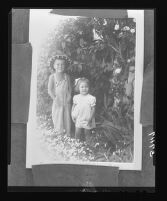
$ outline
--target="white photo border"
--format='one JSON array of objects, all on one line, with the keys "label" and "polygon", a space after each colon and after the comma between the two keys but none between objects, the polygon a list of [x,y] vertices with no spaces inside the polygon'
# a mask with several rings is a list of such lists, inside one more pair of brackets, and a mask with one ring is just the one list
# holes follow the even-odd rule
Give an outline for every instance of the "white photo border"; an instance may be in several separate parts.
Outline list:
[{"label": "white photo border", "polygon": [[[119,170],[142,170],[142,124],[140,124],[140,116],[141,96],[142,92],[143,74],[144,52],[144,10],[128,10],[128,18],[134,18],[136,21],[136,43],[135,66],[135,75],[134,98],[134,159],[132,163],[107,162],[70,162],[60,161],[52,163],[54,164],[71,164],[86,165],[109,166],[119,167]],[[35,133],[36,123],[36,100],[37,88],[34,88],[37,82],[37,62],[35,58],[37,58],[36,52],[34,51],[35,47],[33,47],[33,43],[31,40],[31,26],[29,35],[31,44],[33,48],[32,63],[32,70],[31,85],[30,102],[29,119],[27,125],[27,133],[26,156],[26,168],[32,168],[32,165],[40,165],[35,163],[33,158],[35,153],[34,150],[38,146],[35,142],[33,133]],[[31,21],[31,16],[30,19]],[[48,163],[43,163],[46,164]]]}]

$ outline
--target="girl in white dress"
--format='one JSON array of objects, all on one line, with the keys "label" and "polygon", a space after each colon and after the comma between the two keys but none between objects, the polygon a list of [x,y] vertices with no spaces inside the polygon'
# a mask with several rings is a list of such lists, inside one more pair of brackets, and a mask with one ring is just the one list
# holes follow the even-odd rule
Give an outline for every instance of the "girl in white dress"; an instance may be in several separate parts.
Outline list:
[{"label": "girl in white dress", "polygon": [[71,115],[72,115],[72,119],[75,124],[75,138],[80,140],[83,141],[84,141],[90,138],[90,130],[93,128],[95,128],[95,120],[94,116],[95,112],[96,98],[93,96],[89,94],[89,80],[85,78],[79,78],[77,81],[77,83],[76,88],[79,93],[79,94],[74,96],[73,99],[73,103]]}]

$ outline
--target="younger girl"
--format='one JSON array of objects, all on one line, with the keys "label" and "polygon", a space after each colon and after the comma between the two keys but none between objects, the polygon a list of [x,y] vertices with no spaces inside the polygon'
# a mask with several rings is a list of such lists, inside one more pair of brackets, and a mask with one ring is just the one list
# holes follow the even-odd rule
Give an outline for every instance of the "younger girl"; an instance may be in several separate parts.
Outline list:
[{"label": "younger girl", "polygon": [[95,126],[95,120],[94,116],[95,112],[96,98],[93,96],[89,94],[89,80],[85,78],[79,78],[77,81],[76,87],[79,94],[74,96],[73,99],[72,113],[71,111],[72,118],[75,124],[75,138],[84,141],[86,137],[86,141],[89,140],[90,136],[90,129],[94,128]]},{"label": "younger girl", "polygon": [[51,60],[51,66],[54,70],[54,73],[50,75],[48,85],[48,92],[50,96],[53,100],[52,109],[52,118],[54,126],[55,131],[62,133],[65,131],[68,136],[70,136],[71,124],[71,87],[69,75],[65,74],[65,69],[68,59],[66,55],[55,55]]}]

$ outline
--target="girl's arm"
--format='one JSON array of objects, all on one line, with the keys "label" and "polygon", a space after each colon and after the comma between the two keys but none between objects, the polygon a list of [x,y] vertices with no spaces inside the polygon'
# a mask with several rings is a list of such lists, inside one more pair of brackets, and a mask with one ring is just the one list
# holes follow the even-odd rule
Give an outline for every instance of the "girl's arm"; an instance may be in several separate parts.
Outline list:
[{"label": "girl's arm", "polygon": [[91,112],[89,121],[90,123],[95,114],[95,106],[91,107]]},{"label": "girl's arm", "polygon": [[67,75],[68,85],[68,101],[71,101],[72,89],[71,84],[71,80],[69,75]]},{"label": "girl's arm", "polygon": [[55,97],[56,97],[54,93],[53,92],[54,84],[53,75],[50,75],[48,83],[48,93],[53,100]]},{"label": "girl's arm", "polygon": [[77,121],[76,120],[73,116],[73,111],[76,105],[76,104],[73,103],[71,111],[72,116],[71,114],[73,122]]},{"label": "girl's arm", "polygon": [[77,105],[73,103],[71,111],[72,110],[73,111],[75,106]]},{"label": "girl's arm", "polygon": [[90,117],[88,121],[88,125],[91,123],[93,116],[94,118],[95,112],[96,99],[97,98],[93,97],[90,103],[91,105]]}]

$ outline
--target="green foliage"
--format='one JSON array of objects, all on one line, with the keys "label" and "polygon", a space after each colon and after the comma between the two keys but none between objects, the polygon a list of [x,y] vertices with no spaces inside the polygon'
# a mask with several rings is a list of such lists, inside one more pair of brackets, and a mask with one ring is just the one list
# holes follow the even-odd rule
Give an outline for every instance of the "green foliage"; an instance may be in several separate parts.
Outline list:
[{"label": "green foliage", "polygon": [[73,82],[75,78],[82,77],[87,77],[91,82],[91,88],[90,93],[97,97],[96,114],[96,121],[97,123],[96,134],[106,138],[107,143],[114,149],[118,146],[122,148],[133,144],[133,101],[134,80],[135,52],[135,22],[131,19],[90,18],[84,17],[79,17],[76,19],[69,19],[61,24],[59,28],[55,31],[49,44],[48,54],[40,58],[42,61],[38,73],[38,115],[49,115],[51,111],[51,100],[47,93],[47,86],[48,78],[51,72],[51,70],[47,62],[50,56],[54,54],[58,51],[62,51],[70,57],[72,61],[71,65],[67,67],[67,71],[71,76]]}]

